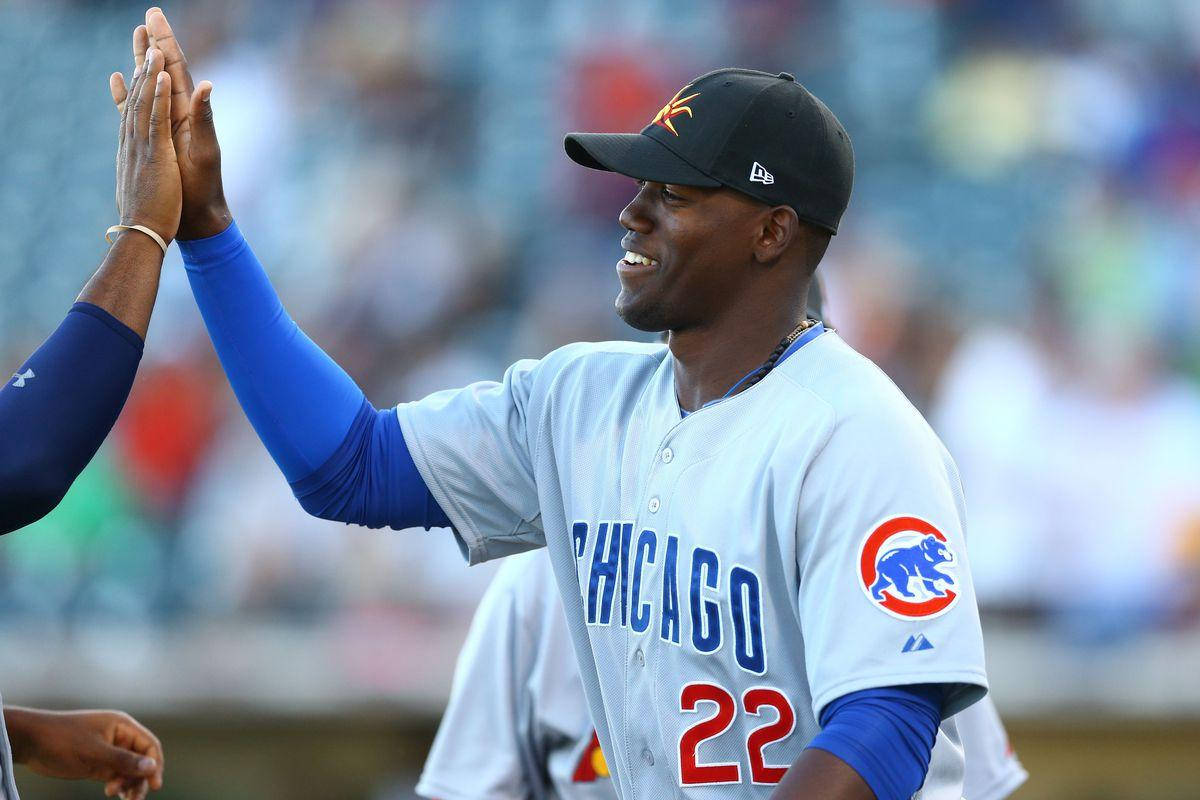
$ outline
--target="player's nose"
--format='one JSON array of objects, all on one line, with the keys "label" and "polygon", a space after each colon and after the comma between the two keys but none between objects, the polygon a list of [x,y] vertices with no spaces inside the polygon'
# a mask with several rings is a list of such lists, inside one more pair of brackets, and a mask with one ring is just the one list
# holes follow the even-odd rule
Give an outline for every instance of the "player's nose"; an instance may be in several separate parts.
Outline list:
[{"label": "player's nose", "polygon": [[624,208],[620,213],[618,219],[621,226],[628,230],[643,234],[648,233],[652,230],[653,224],[647,213],[647,205],[645,199],[646,187],[642,186],[634,197]]}]

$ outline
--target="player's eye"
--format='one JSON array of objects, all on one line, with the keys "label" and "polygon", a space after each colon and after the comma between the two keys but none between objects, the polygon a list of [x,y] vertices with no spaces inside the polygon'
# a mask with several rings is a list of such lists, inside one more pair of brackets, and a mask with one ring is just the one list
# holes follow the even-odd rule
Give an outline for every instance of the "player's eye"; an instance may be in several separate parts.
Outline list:
[{"label": "player's eye", "polygon": [[[665,201],[677,201],[685,199],[682,196],[670,190],[663,185],[659,192],[660,198]],[[636,184],[640,190],[643,188],[650,182],[644,179],[637,179]]]}]

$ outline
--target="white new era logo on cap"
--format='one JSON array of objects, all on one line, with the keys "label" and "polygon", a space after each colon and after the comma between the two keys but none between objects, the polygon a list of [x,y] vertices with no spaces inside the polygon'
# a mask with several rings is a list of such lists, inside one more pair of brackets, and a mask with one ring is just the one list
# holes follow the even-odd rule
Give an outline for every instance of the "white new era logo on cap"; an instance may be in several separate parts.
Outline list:
[{"label": "white new era logo on cap", "polygon": [[758,162],[754,162],[748,179],[752,182],[758,182],[766,185],[774,184],[774,176],[769,172]]}]

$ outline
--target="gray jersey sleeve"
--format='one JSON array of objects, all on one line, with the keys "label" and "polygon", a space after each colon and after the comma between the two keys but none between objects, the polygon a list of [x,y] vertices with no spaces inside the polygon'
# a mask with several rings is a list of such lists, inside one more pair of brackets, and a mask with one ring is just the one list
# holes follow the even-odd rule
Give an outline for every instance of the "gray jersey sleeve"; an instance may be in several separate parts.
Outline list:
[{"label": "gray jersey sleeve", "polygon": [[417,787],[418,795],[439,800],[532,800],[546,796],[535,784],[541,759],[533,750],[530,699],[524,689],[534,658],[532,620],[521,611],[520,580],[525,571],[520,559],[510,559],[503,564],[479,605],[457,664],[450,699]]},{"label": "gray jersey sleeve", "polygon": [[862,689],[917,683],[947,684],[944,714],[949,717],[985,694],[986,682],[981,631],[966,556],[961,488],[951,459],[919,414],[906,403],[872,403],[866,398],[843,409],[804,477],[798,515],[799,610],[805,641],[804,657],[810,680],[814,715],[835,698]]},{"label": "gray jersey sleeve", "polygon": [[468,561],[473,564],[544,545],[531,454],[533,450],[529,428],[530,396],[541,361],[523,360],[510,367],[500,382],[479,382],[461,389],[438,392],[417,402],[398,405],[397,416],[414,461],[427,486],[452,523]]},{"label": "gray jersey sleeve", "polygon": [[[505,559],[477,611],[456,668],[453,692],[416,790],[423,796],[440,800],[518,798],[533,800],[616,800],[606,763],[593,752],[595,737],[549,560],[544,550]],[[590,770],[582,768],[585,758]]]},{"label": "gray jersey sleeve", "polygon": [[955,716],[964,751],[966,767],[963,793],[966,800],[1004,800],[1026,781],[1028,775],[1009,743],[1007,735],[997,709],[988,696]]}]

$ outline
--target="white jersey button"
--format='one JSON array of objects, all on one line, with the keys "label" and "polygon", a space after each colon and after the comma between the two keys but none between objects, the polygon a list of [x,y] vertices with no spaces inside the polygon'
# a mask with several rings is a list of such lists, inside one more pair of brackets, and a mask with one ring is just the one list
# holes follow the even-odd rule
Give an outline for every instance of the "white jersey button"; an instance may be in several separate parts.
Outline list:
[{"label": "white jersey button", "polygon": [[640,666],[645,666],[645,658],[643,650],[639,647],[635,652],[635,659]]},{"label": "white jersey button", "polygon": [[648,508],[651,513],[656,513],[659,509],[661,504],[658,497],[652,497],[648,503]]},{"label": "white jersey button", "polygon": [[672,449],[669,447],[664,449],[661,453],[661,458],[664,463],[670,463],[673,459],[674,454]]},{"label": "white jersey button", "polygon": [[644,748],[641,755],[644,761],[650,766],[654,766],[654,758],[652,753],[649,748]]}]

